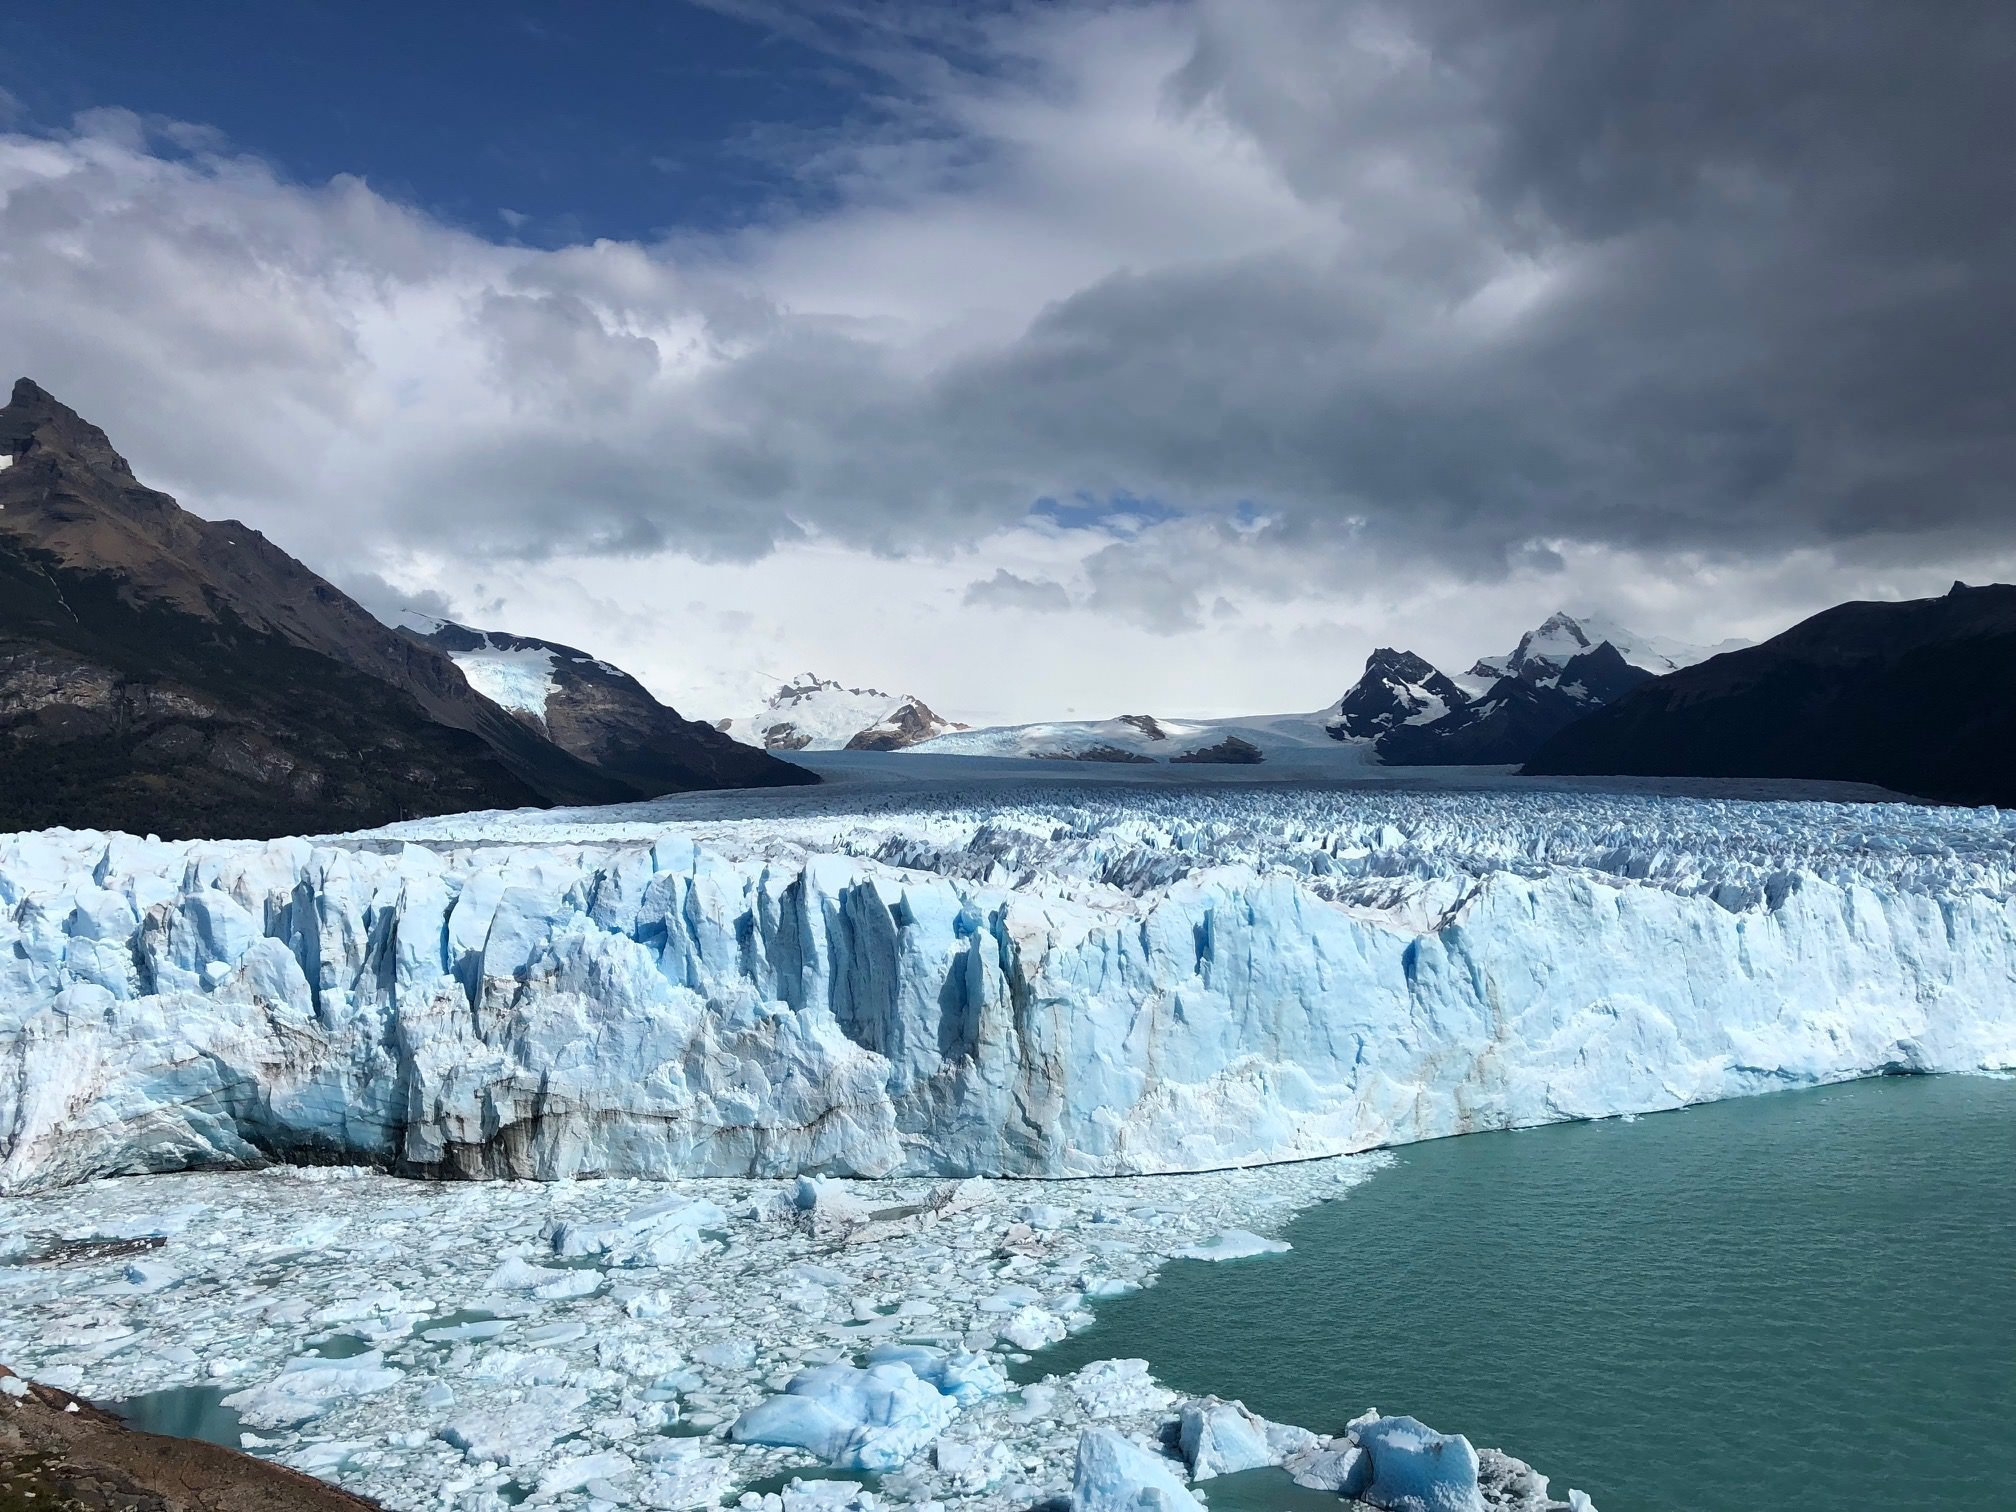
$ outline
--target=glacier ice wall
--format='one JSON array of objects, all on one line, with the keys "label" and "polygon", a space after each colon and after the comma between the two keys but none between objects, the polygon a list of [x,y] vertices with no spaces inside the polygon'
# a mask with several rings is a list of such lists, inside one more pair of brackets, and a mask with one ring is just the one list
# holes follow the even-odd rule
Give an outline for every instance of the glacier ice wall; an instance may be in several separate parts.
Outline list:
[{"label": "glacier ice wall", "polygon": [[1995,812],[1548,795],[1247,793],[896,806],[882,815],[811,808],[676,826],[646,805],[635,818],[473,815],[344,839],[174,843],[67,831],[0,837],[0,1191],[183,1166],[337,1157],[469,1175],[1082,1174],[1177,1170],[1310,1156],[1481,1129],[1649,1109],[1882,1071],[2016,1067],[2016,831]]}]

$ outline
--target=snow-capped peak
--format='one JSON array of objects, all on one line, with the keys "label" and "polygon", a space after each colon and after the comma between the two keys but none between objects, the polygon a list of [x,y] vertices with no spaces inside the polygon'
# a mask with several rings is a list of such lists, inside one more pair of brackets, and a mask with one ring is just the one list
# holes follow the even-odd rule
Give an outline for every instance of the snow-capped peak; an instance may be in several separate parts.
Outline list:
[{"label": "snow-capped peak", "polygon": [[719,728],[744,743],[774,750],[897,749],[964,727],[943,719],[913,695],[897,695],[875,688],[851,688],[807,671],[780,685],[756,710],[721,721]]},{"label": "snow-capped peak", "polygon": [[1658,676],[1750,644],[1740,639],[1729,639],[1712,646],[1701,646],[1668,637],[1634,631],[1601,614],[1573,614],[1557,610],[1535,629],[1524,633],[1514,651],[1501,656],[1480,658],[1470,669],[1470,676],[1492,678],[1547,672],[1558,674],[1572,659],[1607,641],[1626,663]]},{"label": "snow-capped peak", "polygon": [[1362,677],[1331,709],[1324,728],[1335,740],[1372,739],[1398,726],[1431,723],[1468,702],[1468,695],[1451,679],[1412,651],[1378,648],[1368,657]]}]

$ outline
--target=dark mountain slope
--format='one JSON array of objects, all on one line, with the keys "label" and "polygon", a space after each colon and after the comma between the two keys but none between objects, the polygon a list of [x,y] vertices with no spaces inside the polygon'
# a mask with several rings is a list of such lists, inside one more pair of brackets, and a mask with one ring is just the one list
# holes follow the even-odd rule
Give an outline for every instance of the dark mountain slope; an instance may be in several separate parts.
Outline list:
[{"label": "dark mountain slope", "polygon": [[1334,739],[1374,738],[1411,723],[1429,723],[1469,704],[1469,696],[1441,671],[1411,651],[1382,647],[1372,652],[1358,681],[1341,697],[1325,728]]},{"label": "dark mountain slope", "polygon": [[1757,646],[1721,655],[1651,681],[1554,736],[1525,765],[1528,773],[1784,777],[1868,782],[1933,799],[2016,805],[2016,586],[1956,586],[1942,598],[1893,603],[1853,602],[1826,611]]},{"label": "dark mountain slope", "polygon": [[588,803],[643,796],[646,790],[575,757],[479,695],[446,654],[399,634],[246,525],[202,520],[138,481],[103,433],[24,378],[0,419],[0,549],[0,830],[68,824],[180,835],[259,836],[371,825],[408,815],[541,803]]},{"label": "dark mountain slope", "polygon": [[1568,659],[1558,670],[1547,661],[1529,660],[1518,673],[1500,677],[1482,696],[1429,723],[1400,725],[1379,736],[1374,750],[1387,765],[1511,765],[1527,760],[1552,736],[1586,716],[1592,710],[1649,679],[1650,674],[1627,663],[1610,643],[1603,642]]},{"label": "dark mountain slope", "polygon": [[458,623],[414,615],[402,625],[403,633],[446,653],[473,680],[478,681],[486,658],[526,658],[541,669],[548,685],[537,707],[511,708],[511,712],[562,749],[650,795],[707,787],[768,786],[815,782],[815,775],[735,740],[710,725],[682,718],[625,671],[571,647],[538,638],[474,629]]}]

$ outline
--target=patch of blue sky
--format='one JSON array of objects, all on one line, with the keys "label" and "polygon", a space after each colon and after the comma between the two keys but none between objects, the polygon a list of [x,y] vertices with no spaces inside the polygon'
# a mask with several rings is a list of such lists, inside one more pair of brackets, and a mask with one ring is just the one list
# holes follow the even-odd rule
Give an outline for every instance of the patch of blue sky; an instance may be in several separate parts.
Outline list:
[{"label": "patch of blue sky", "polygon": [[551,246],[591,237],[642,238],[744,225],[819,190],[803,173],[820,144],[870,128],[878,92],[864,87],[863,70],[813,38],[709,7],[670,0],[601,0],[590,6],[551,0],[410,0],[396,7],[313,0],[274,6],[261,0],[94,0],[94,4],[11,7],[0,62],[0,123],[58,130],[82,112],[117,107],[152,121],[194,123],[218,133],[213,141],[156,141],[156,147],[228,147],[264,158],[301,183],[355,173],[381,192],[490,238]]},{"label": "patch of blue sky", "polygon": [[1109,534],[1131,536],[1153,527],[1182,517],[1184,512],[1160,500],[1123,494],[1100,497],[1080,492],[1064,499],[1047,496],[1036,501],[1029,511],[1030,517],[1047,521],[1060,528],[1070,530],[1094,530]]}]

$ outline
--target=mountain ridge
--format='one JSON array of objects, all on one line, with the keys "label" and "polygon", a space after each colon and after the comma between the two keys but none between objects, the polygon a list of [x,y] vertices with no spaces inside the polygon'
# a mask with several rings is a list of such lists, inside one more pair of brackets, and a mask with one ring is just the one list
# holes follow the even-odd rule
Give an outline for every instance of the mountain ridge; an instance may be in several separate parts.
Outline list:
[{"label": "mountain ridge", "polygon": [[2016,586],[1955,584],[1944,597],[1901,601],[1853,601],[1832,607],[1761,643],[1655,679],[1548,740],[1524,765],[1532,775],[1800,777],[1868,782],[1943,802],[2016,804],[2016,615]]},{"label": "mountain ridge", "polygon": [[384,626],[362,606],[243,522],[205,520],[140,482],[104,432],[24,377],[0,415],[0,626],[0,829],[71,825],[218,837],[322,832],[459,809],[604,802],[644,796],[634,785],[570,754],[475,691],[446,654]]}]

